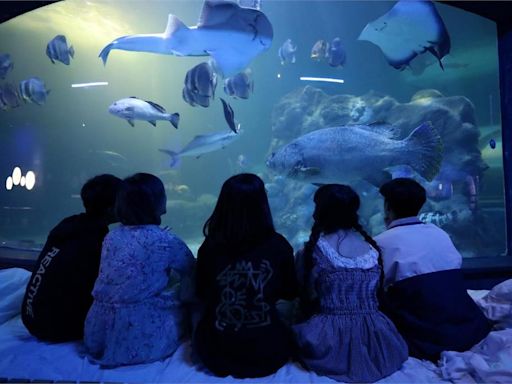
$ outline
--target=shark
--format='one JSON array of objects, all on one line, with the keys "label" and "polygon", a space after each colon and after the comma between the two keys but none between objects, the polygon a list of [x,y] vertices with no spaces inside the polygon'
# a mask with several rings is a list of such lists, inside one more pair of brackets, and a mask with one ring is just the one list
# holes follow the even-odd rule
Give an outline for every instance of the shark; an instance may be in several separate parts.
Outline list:
[{"label": "shark", "polygon": [[225,77],[233,75],[245,69],[254,58],[271,47],[273,36],[273,30],[272,25],[264,13],[258,9],[242,6],[235,2],[223,0],[206,0],[203,4],[202,10],[197,25],[188,27],[175,15],[169,13],[167,25],[163,33],[130,35],[117,38],[102,49],[99,55],[105,65],[111,50],[116,49],[130,51],[182,56],[209,56],[213,59],[214,67],[220,75]]},{"label": "shark", "polygon": [[441,59],[450,52],[451,44],[450,37],[445,25],[434,4],[429,0],[399,0],[386,14],[367,24],[361,33],[358,39],[371,42],[379,47],[382,51],[390,65],[399,70],[404,70],[415,57],[429,51],[438,61],[440,68],[444,69]]}]

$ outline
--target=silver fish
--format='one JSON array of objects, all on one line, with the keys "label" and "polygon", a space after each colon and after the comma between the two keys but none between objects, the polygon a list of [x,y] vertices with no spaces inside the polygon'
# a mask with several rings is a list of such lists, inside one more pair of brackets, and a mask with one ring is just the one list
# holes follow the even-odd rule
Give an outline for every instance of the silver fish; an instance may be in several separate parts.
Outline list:
[{"label": "silver fish", "polygon": [[159,149],[159,151],[168,155],[171,157],[170,163],[170,167],[173,168],[179,165],[180,158],[186,156],[190,156],[198,158],[204,154],[224,148],[239,138],[240,135],[230,131],[216,132],[207,134],[203,134],[195,136],[182,150],[177,152],[165,149]]},{"label": "silver fish", "polygon": [[183,99],[192,106],[199,105],[203,107],[209,107],[211,101],[215,96],[215,91],[217,84],[217,76],[212,67],[209,63],[204,62],[197,65],[188,71],[185,78],[185,82],[182,94]]},{"label": "silver fish", "polygon": [[177,129],[178,127],[180,115],[177,113],[170,114],[161,106],[153,102],[139,99],[135,97],[128,97],[130,98],[121,99],[116,101],[110,105],[108,111],[112,114],[126,120],[133,128],[134,124],[134,120],[141,120],[146,121],[156,127],[156,120],[165,120],[170,122]]},{"label": "silver fish", "polygon": [[279,49],[278,54],[281,61],[281,65],[283,65],[288,64],[286,63],[292,64],[296,62],[296,56],[297,46],[293,44],[292,40],[291,39],[287,39]]},{"label": "silver fish", "polygon": [[362,125],[350,126],[343,126],[320,129],[306,134],[294,140],[271,155],[266,162],[267,166],[276,172],[295,179],[316,183],[342,182],[363,179],[375,184],[382,180],[383,172],[389,167],[402,164],[409,165],[427,180],[432,180],[439,171],[442,158],[442,145],[440,136],[430,123],[424,123],[419,126],[406,138],[402,140],[396,140],[392,138],[392,130],[388,131],[379,127]]},{"label": "silver fish", "polygon": [[20,97],[17,90],[15,86],[10,83],[5,83],[0,86],[0,109],[7,110],[19,107],[20,103]]},{"label": "silver fish", "polygon": [[46,54],[50,59],[53,64],[55,64],[55,61],[59,61],[66,65],[70,65],[70,57],[74,58],[75,51],[73,47],[68,45],[65,35],[56,35],[47,45]]},{"label": "silver fish", "polygon": [[346,59],[346,52],[341,42],[341,38],[336,37],[332,41],[329,47],[328,60],[329,65],[333,67],[344,66]]},{"label": "silver fish", "polygon": [[433,2],[420,0],[416,1],[400,0],[386,14],[371,22],[363,30],[358,39],[372,42],[380,48],[391,66],[400,70],[405,69],[415,57],[428,51],[437,59],[441,68],[443,68],[442,58],[449,53],[451,44],[448,32]]},{"label": "silver fish", "polygon": [[1,54],[0,55],[0,79],[5,79],[8,73],[13,69],[14,65],[9,54],[5,53]]},{"label": "silver fish", "polygon": [[237,3],[212,0],[205,0],[197,26],[188,27],[174,14],[169,14],[167,26],[164,33],[132,35],[118,38],[103,48],[99,55],[105,65],[111,49],[117,49],[141,52],[148,52],[180,56],[205,56],[209,55],[214,59],[216,69],[224,76],[229,76],[237,73],[246,68],[253,59],[270,48],[273,37],[273,31],[272,26],[266,15],[257,9],[241,7]]},{"label": "silver fish", "polygon": [[38,77],[33,77],[26,80],[20,81],[19,86],[19,92],[23,100],[27,102],[31,102],[39,105],[43,105],[46,101],[46,97],[51,91],[46,89],[45,83]]},{"label": "silver fish", "polygon": [[224,81],[224,91],[226,94],[235,98],[248,99],[254,88],[254,82],[251,76],[252,73],[250,69],[246,69],[245,71],[239,73],[232,77],[226,78]]}]

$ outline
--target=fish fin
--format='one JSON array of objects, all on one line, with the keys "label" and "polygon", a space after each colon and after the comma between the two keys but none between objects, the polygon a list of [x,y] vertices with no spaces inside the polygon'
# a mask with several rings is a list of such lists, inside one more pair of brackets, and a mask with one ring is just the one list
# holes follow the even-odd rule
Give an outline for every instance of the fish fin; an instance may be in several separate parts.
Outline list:
[{"label": "fish fin", "polygon": [[54,63],[55,65],[55,60],[54,62],[53,58],[50,57],[50,59],[53,65]]},{"label": "fish fin", "polygon": [[378,133],[388,138],[392,139],[396,139],[400,136],[401,132],[401,130],[399,127],[383,121],[375,121],[367,125],[370,127],[373,132]]},{"label": "fish fin", "polygon": [[178,129],[178,125],[180,120],[180,114],[178,113],[174,113],[170,115],[169,116],[169,120],[174,127],[174,128]]},{"label": "fish fin", "polygon": [[409,165],[424,178],[429,182],[439,173],[443,156],[443,146],[441,138],[438,132],[433,126],[431,122],[425,122],[413,130],[409,136],[403,140],[404,146],[407,150],[403,164]]},{"label": "fish fin", "polygon": [[392,180],[392,176],[389,172],[385,171],[380,171],[382,172],[377,172],[376,174],[368,175],[363,178],[366,181],[376,187],[379,188],[385,183]]},{"label": "fish fin", "polygon": [[310,183],[313,185],[317,187],[321,187],[322,186],[327,184],[321,183]]},{"label": "fish fin", "polygon": [[74,58],[75,52],[74,48],[72,47],[74,46],[70,46],[68,51],[70,56],[72,57],[70,58]]},{"label": "fish fin", "polygon": [[171,37],[179,31],[182,30],[189,30],[189,28],[176,16],[172,14],[168,14],[168,20],[166,28],[163,34],[165,39],[166,38],[170,38]]},{"label": "fish fin", "polygon": [[316,176],[320,174],[321,172],[320,168],[316,167],[302,167],[304,166],[296,168],[295,167],[295,171],[297,175],[302,175],[300,176],[307,177]]},{"label": "fish fin", "polygon": [[145,100],[145,102],[146,102],[156,109],[161,113],[166,113],[166,112],[165,108],[154,102]]},{"label": "fish fin", "polygon": [[198,22],[197,27],[209,27],[217,25],[222,23],[229,19],[236,11],[240,9],[239,5],[235,3],[231,2],[210,0],[205,0],[204,2]]},{"label": "fish fin", "polygon": [[154,120],[148,120],[148,124],[149,123],[155,127],[156,127],[156,121]]},{"label": "fish fin", "polygon": [[435,50],[433,46],[430,46],[425,49],[429,52],[437,59],[442,70],[444,71],[444,67],[441,58],[442,58],[436,50]]},{"label": "fish fin", "polygon": [[127,121],[133,128],[134,126],[134,121],[131,119],[127,119]]},{"label": "fish fin", "polygon": [[99,54],[99,56],[102,60],[105,66],[108,58],[108,56],[111,50],[114,45],[113,43],[110,43],[103,48]]},{"label": "fish fin", "polygon": [[139,99],[136,97],[136,96],[129,96],[129,98]]},{"label": "fish fin", "polygon": [[170,164],[169,164],[171,168],[176,168],[180,163],[180,158],[179,153],[170,150],[164,149],[159,149],[157,150],[168,155],[171,157]]}]

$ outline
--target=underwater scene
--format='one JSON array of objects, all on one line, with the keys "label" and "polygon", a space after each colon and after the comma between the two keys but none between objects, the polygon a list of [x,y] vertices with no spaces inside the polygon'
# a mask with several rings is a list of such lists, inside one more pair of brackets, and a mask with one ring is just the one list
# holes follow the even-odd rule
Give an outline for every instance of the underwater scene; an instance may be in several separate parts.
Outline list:
[{"label": "underwater scene", "polygon": [[298,249],[309,236],[313,210],[312,196],[318,185],[338,182],[352,185],[361,196],[360,221],[373,236],[384,230],[383,203],[377,187],[392,177],[413,177],[426,187],[428,198],[419,219],[445,228],[464,257],[498,256],[505,252],[504,186],[496,25],[492,21],[446,4],[424,1],[279,1],[275,0],[201,1],[186,0],[126,1],[67,0],[48,5],[0,24],[0,237],[1,246],[36,249],[42,246],[50,229],[65,217],[83,211],[79,190],[86,180],[103,172],[125,177],[137,172],[155,173],[165,184],[168,200],[163,222],[186,241],[194,253],[203,240],[202,226],[213,210],[222,183],[233,174],[249,172],[258,174],[265,182],[276,228]]}]

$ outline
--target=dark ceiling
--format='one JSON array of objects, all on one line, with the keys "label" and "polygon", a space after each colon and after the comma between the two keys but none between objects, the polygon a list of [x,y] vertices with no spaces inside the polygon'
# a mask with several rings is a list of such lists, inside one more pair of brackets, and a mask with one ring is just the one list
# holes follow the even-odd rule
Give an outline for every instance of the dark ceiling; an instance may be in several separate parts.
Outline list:
[{"label": "dark ceiling", "polygon": [[[439,0],[440,2],[472,12],[493,20],[498,23],[501,31],[507,31],[512,29],[512,1],[477,1],[479,0],[469,1]],[[61,0],[47,1],[21,1],[0,1],[0,23],[24,13],[40,7],[46,5],[53,3]]]}]

